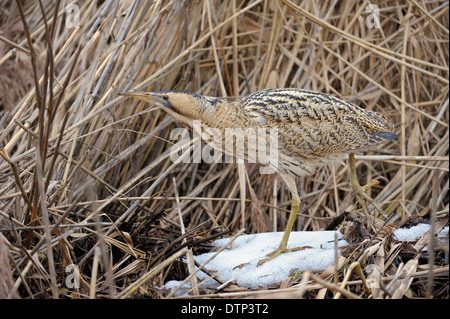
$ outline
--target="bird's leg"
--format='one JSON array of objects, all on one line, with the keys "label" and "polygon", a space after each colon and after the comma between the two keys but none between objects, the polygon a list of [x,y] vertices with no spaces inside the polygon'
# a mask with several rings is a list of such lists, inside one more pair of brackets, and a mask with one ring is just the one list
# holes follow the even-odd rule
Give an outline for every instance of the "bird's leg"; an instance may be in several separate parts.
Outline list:
[{"label": "bird's leg", "polygon": [[358,181],[356,171],[356,165],[354,155],[354,153],[349,153],[349,160],[351,175],[351,181],[352,189],[358,201],[362,207],[366,215],[367,221],[369,226],[371,225],[370,216],[369,210],[367,204],[366,206],[366,201],[373,205],[380,213],[381,210],[371,197],[367,193],[368,189],[380,183],[376,180],[371,180],[367,185],[361,186]]},{"label": "bird's leg", "polygon": [[307,246],[303,247],[287,248],[288,238],[289,240],[290,233],[295,222],[297,215],[299,211],[301,201],[296,189],[295,182],[295,178],[291,176],[282,176],[290,189],[292,194],[291,210],[287,225],[281,241],[278,248],[266,255],[266,258],[262,259],[258,262],[258,266],[268,261],[273,259],[283,253],[297,251],[312,247]]}]

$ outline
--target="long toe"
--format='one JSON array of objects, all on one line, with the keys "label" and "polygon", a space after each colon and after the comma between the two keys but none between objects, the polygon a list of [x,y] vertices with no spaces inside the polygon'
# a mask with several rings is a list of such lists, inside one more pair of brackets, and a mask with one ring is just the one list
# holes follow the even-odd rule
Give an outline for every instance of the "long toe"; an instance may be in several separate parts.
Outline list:
[{"label": "long toe", "polygon": [[[361,201],[364,200],[368,203],[373,205],[380,213],[381,211],[380,207],[377,204],[367,193],[368,190],[372,187],[379,184],[380,183],[376,180],[372,180],[367,184],[363,186],[360,186],[359,183],[353,184],[352,187],[354,192],[357,196],[358,201],[360,201],[361,206],[365,207],[365,203]],[[358,197],[359,194],[359,199]]]},{"label": "long toe", "polygon": [[260,259],[257,265],[257,266],[261,266],[262,264],[275,258],[285,251],[279,248],[266,255],[266,258]]},{"label": "long toe", "polygon": [[299,247],[289,248],[280,248],[280,247],[266,255],[266,258],[260,259],[257,265],[258,266],[262,265],[262,264],[275,258],[281,254],[284,253],[299,251],[310,248],[313,248],[310,246],[297,246]]}]

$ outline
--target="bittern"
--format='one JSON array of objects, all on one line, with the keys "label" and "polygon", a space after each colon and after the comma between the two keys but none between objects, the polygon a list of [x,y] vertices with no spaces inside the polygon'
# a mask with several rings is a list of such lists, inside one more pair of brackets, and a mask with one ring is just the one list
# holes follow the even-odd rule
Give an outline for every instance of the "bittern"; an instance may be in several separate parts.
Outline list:
[{"label": "bittern", "polygon": [[[128,92],[121,95],[152,103],[161,108],[177,121],[193,129],[194,121],[201,123],[202,127],[217,129],[224,135],[227,128],[276,130],[278,139],[277,166],[273,167],[282,178],[292,194],[291,211],[281,242],[277,249],[259,261],[258,265],[274,258],[282,253],[304,249],[305,247],[287,248],[288,239],[298,213],[301,201],[296,186],[295,177],[313,174],[316,167],[341,160],[349,153],[352,188],[360,202],[364,199],[373,202],[366,193],[367,187],[361,187],[357,179],[353,153],[358,150],[366,149],[397,138],[393,123],[385,116],[376,112],[365,110],[349,102],[323,93],[291,88],[284,89],[267,89],[253,93],[239,100],[231,101],[221,98],[209,97],[182,91],[138,92]],[[227,147],[220,143],[221,150],[227,153]],[[244,152],[244,158],[249,153]]]}]

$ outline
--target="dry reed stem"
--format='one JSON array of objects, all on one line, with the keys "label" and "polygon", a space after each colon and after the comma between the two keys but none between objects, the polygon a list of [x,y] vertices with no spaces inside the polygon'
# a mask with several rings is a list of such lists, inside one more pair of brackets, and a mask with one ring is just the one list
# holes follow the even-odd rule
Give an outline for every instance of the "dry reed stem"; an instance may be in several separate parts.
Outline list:
[{"label": "dry reed stem", "polygon": [[[125,91],[178,89],[234,99],[267,87],[294,87],[325,92],[386,115],[394,121],[400,139],[356,157],[356,167],[361,184],[376,178],[380,183],[369,191],[382,212],[371,209],[373,229],[360,228],[359,218],[364,214],[350,190],[348,162],[320,168],[297,182],[303,203],[295,229],[312,231],[324,229],[344,212],[350,213],[338,228],[352,245],[341,253],[344,260],[330,270],[304,272],[271,289],[241,291],[242,287],[221,281],[223,291],[212,293],[195,285],[188,298],[278,297],[291,298],[355,298],[448,298],[448,248],[437,242],[431,254],[421,250],[430,240],[430,232],[411,243],[398,243],[392,232],[424,220],[433,223],[433,237],[448,224],[449,100],[448,41],[449,29],[447,1],[372,2],[380,7],[380,28],[367,28],[368,3],[270,0],[184,2],[166,1],[97,1],[77,2],[80,20],[78,26],[61,2],[6,1],[0,5],[0,83],[0,164],[0,231],[8,243],[14,286],[21,298],[82,298],[167,297],[159,287],[170,279],[191,280],[197,270],[180,265],[179,259],[192,249],[193,255],[207,251],[210,240],[245,228],[247,233],[284,229],[290,206],[290,194],[275,176],[259,175],[259,165],[222,163],[173,163],[169,153],[176,142],[171,135],[176,123],[162,111],[148,104],[126,100],[117,93]],[[68,265],[72,265],[80,285],[70,288],[66,283]],[[184,156],[191,157],[196,140],[188,142]],[[356,261],[366,278],[348,268]],[[378,289],[367,283],[378,283]]]}]

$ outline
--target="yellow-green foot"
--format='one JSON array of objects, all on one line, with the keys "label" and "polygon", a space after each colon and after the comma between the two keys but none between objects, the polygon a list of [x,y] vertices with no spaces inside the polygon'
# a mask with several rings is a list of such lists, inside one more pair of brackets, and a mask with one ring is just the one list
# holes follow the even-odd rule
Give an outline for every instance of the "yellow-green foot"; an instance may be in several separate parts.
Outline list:
[{"label": "yellow-green foot", "polygon": [[298,246],[300,247],[290,248],[286,248],[278,247],[277,249],[266,255],[266,258],[260,260],[257,265],[258,266],[262,265],[262,264],[275,258],[281,254],[284,253],[299,251],[310,248],[313,248],[310,246]]},{"label": "yellow-green foot", "polygon": [[353,191],[359,203],[362,207],[366,215],[366,217],[369,227],[371,224],[370,213],[367,203],[372,204],[379,213],[383,213],[381,209],[377,204],[366,192],[372,187],[380,183],[376,180],[371,180],[367,185],[361,186],[358,181],[356,171],[356,162],[353,153],[349,153],[349,161],[351,173],[351,183]]}]

